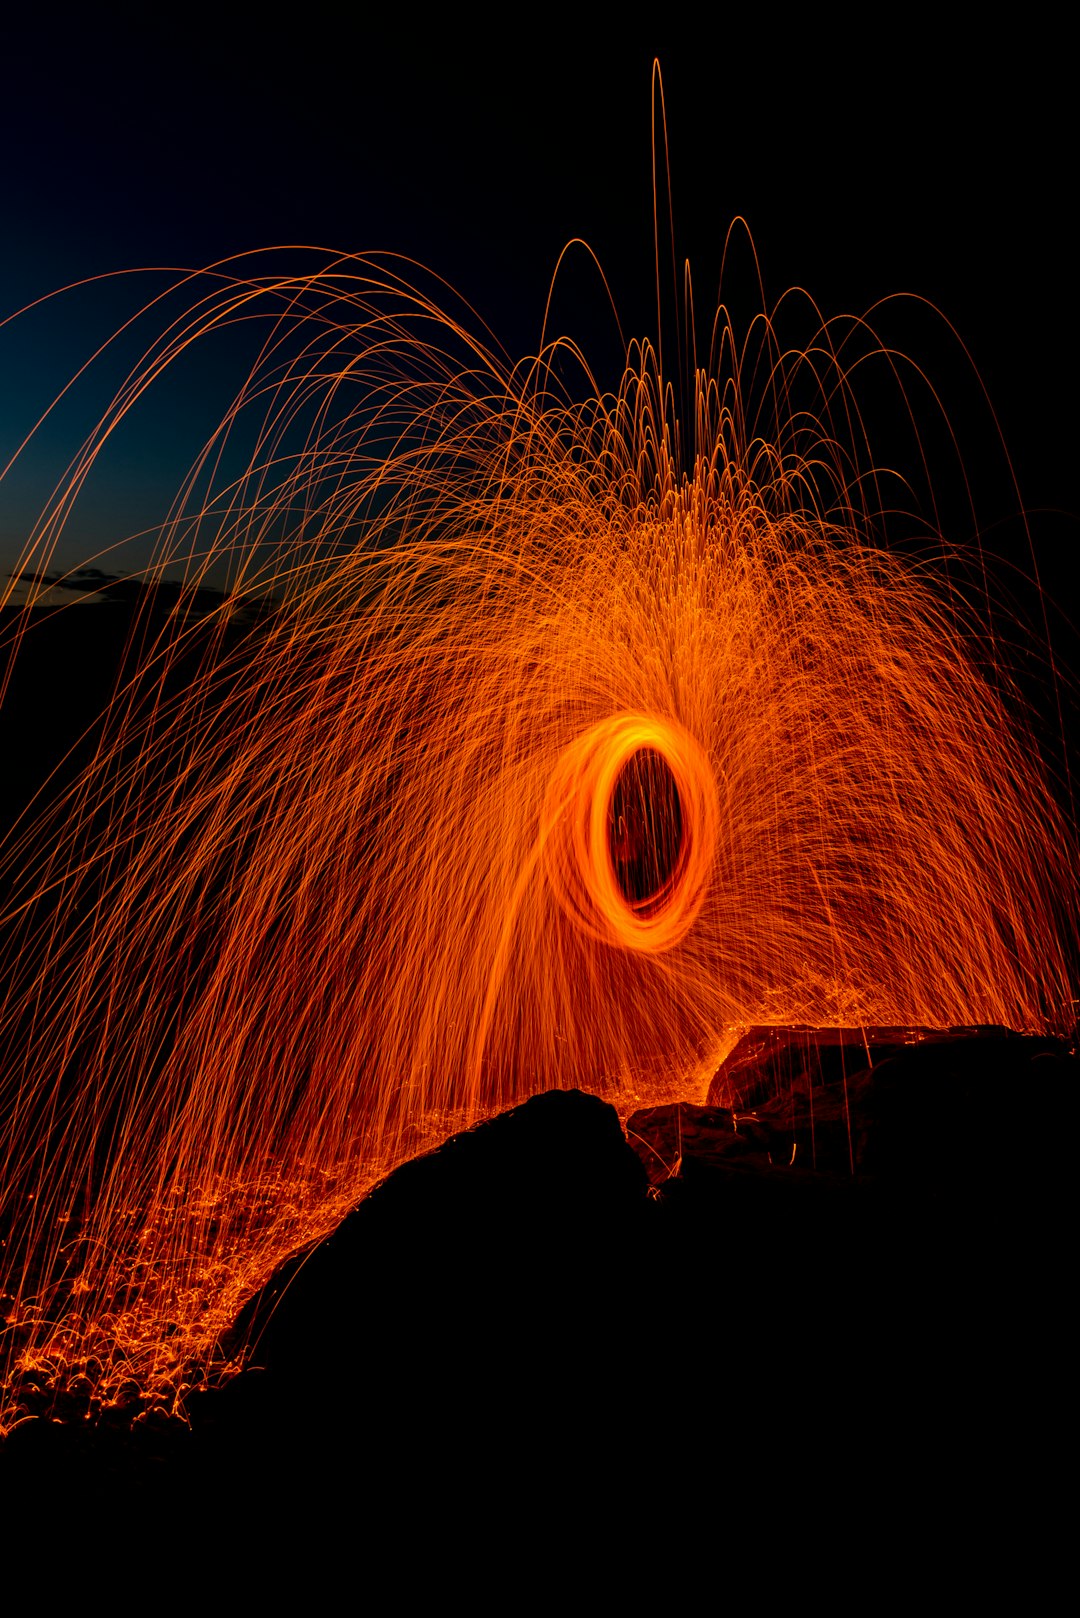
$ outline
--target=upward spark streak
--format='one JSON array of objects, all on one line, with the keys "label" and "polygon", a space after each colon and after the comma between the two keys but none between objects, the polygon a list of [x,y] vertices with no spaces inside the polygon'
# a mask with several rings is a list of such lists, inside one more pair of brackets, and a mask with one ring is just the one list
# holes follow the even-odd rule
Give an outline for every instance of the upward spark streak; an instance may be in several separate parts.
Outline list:
[{"label": "upward spark streak", "polygon": [[[37,1368],[61,1386],[84,1370],[106,1395],[128,1377],[150,1396],[174,1395],[254,1288],[406,1156],[545,1087],[584,1085],[626,1109],[700,1088],[739,1027],[757,1023],[1060,1026],[1071,998],[1076,926],[1068,831],[1005,691],[976,666],[974,626],[940,584],[876,545],[875,476],[844,424],[860,419],[840,354],[854,328],[824,327],[807,351],[783,357],[765,321],[753,367],[722,321],[712,363],[695,377],[692,435],[678,428],[654,352],[635,348],[617,393],[574,403],[556,383],[564,348],[510,370],[420,290],[383,265],[356,259],[296,280],[216,270],[144,357],[46,511],[24,561],[43,569],[107,436],[180,353],[238,318],[266,320],[267,336],[247,383],[199,458],[163,530],[150,578],[187,581],[167,630],[147,609],[93,758],[57,804],[8,841],[0,1188],[12,1358],[7,1420],[17,1416],[19,1376]],[[185,609],[199,586],[228,578],[228,602],[207,620]],[[244,635],[229,618],[238,602],[274,601]]]}]

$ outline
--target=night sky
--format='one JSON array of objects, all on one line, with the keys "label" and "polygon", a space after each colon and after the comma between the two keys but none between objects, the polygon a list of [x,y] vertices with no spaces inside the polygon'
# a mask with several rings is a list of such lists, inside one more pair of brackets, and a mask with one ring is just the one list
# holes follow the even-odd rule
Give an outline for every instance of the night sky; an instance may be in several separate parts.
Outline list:
[{"label": "night sky", "polygon": [[[910,293],[936,303],[967,344],[995,405],[1033,523],[1037,562],[1050,595],[1067,610],[1076,540],[1077,322],[1071,236],[1075,144],[1064,42],[1028,23],[1013,35],[946,42],[924,16],[889,37],[857,38],[810,23],[793,33],[764,11],[758,23],[722,21],[724,48],[658,28],[647,38],[581,35],[579,18],[529,19],[526,44],[460,28],[420,39],[418,24],[345,25],[312,7],[283,34],[262,23],[254,32],[181,12],[129,29],[97,19],[78,34],[22,23],[5,44],[0,306],[4,313],[80,277],[147,266],[196,267],[229,254],[279,244],[400,252],[424,262],[459,289],[512,355],[535,348],[551,273],[566,241],[585,237],[605,267],[627,336],[655,330],[649,77],[654,54],[664,67],[677,250],[692,263],[699,323],[713,310],[724,230],[736,214],[751,225],[770,303],[791,284],[807,287],[825,314],[865,311],[888,293]],[[99,476],[69,529],[63,561],[75,567],[118,538],[159,521],[217,401],[199,402],[207,372],[179,379],[168,402],[150,402]],[[87,354],[164,278],[126,278],[62,300],[0,332],[0,449],[7,453]],[[928,369],[959,431],[989,551],[1030,566],[992,426],[945,325],[911,304],[890,310],[884,330]],[[84,389],[0,490],[0,564],[9,569],[28,526],[108,396]],[[615,340],[599,278],[579,253],[559,282],[554,322],[606,358]],[[725,287],[743,318],[753,313],[750,275],[736,273]],[[950,542],[974,538],[959,514]]]}]

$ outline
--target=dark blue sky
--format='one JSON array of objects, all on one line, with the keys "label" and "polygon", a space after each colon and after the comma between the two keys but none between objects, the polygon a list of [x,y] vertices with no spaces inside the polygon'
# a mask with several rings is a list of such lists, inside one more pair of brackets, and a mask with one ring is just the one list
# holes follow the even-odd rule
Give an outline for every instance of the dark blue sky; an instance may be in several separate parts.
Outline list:
[{"label": "dark blue sky", "polygon": [[[0,207],[0,309],[7,311],[75,278],[145,265],[189,266],[279,242],[346,250],[387,249],[418,257],[460,288],[513,353],[535,345],[550,275],[563,242],[584,235],[603,261],[629,334],[653,322],[649,64],[658,53],[665,71],[677,244],[693,265],[700,310],[711,306],[726,223],[742,213],[753,230],[771,298],[794,282],[809,288],[827,313],[864,309],[891,291],[930,297],[962,332],[997,406],[1029,506],[1075,509],[1077,327],[1071,240],[1075,148],[1065,42],[1036,30],[946,44],[927,17],[904,13],[905,30],[863,41],[810,24],[794,34],[769,13],[742,24],[717,11],[723,48],[661,30],[640,40],[580,36],[576,19],[527,16],[528,46],[460,29],[426,39],[412,20],[369,30],[314,5],[294,14],[287,34],[180,11],[134,30],[96,20],[76,34],[23,23],[7,43],[2,126],[5,183]],[[56,304],[0,336],[0,449],[8,450],[89,348],[136,305],[136,284],[128,281]],[[70,559],[160,516],[201,415],[195,380],[135,428],[70,531]],[[0,491],[0,559],[6,559],[94,415],[88,391],[43,436],[24,473]],[[896,330],[966,410],[964,386],[943,328],[914,319]],[[584,265],[564,286],[558,322],[603,344],[604,302]],[[1065,591],[1077,523],[1040,518],[1039,542],[1054,589]],[[993,447],[984,423],[971,421],[976,483]],[[986,472],[988,518],[1009,516],[996,474]]]}]

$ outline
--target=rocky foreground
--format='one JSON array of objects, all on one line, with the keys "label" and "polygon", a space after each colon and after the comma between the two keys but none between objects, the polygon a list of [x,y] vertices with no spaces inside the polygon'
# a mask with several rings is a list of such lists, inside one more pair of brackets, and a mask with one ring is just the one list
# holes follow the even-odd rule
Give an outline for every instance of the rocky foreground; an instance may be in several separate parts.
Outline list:
[{"label": "rocky foreground", "polygon": [[892,1454],[941,1481],[943,1468],[1001,1467],[1012,1478],[1041,1472],[1041,1456],[1064,1445],[1072,1392],[1077,1058],[1062,1043],[983,1029],[939,1036],[762,1030],[749,1033],[714,1079],[708,1106],[676,1105],[635,1113],[624,1131],[613,1108],[579,1091],[546,1093],[399,1169],[311,1254],[288,1264],[250,1305],[236,1332],[256,1340],[251,1370],[193,1403],[189,1421],[92,1428],[30,1421],[0,1450],[0,1478],[95,1478],[200,1488],[223,1476],[251,1491],[298,1489],[304,1480],[344,1475],[390,1490],[452,1489],[479,1465],[491,1487],[558,1470],[586,1494],[620,1476],[662,1477],[670,1468],[730,1466],[750,1449],[785,1456],[839,1455],[856,1473]]}]

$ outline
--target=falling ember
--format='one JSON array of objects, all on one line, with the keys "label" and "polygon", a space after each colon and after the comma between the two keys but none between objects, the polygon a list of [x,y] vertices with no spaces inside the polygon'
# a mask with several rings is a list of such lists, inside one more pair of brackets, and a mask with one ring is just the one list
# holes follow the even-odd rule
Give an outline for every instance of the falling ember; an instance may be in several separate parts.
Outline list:
[{"label": "falling ember", "polygon": [[1076,987],[1074,842],[1006,682],[981,667],[982,627],[943,582],[883,547],[881,478],[868,459],[851,374],[879,351],[865,322],[823,326],[804,350],[783,349],[763,319],[754,363],[725,325],[680,422],[654,350],[634,347],[616,393],[564,391],[565,344],[509,368],[392,264],[349,258],[292,279],[229,263],[190,281],[41,517],[22,569],[41,578],[102,448],[178,357],[239,320],[265,323],[251,374],[197,458],[162,528],[145,598],[177,579],[171,616],[144,607],[92,755],[72,785],[5,842],[2,1226],[9,1423],[27,1376],[113,1398],[126,1380],[154,1399],[175,1396],[249,1296],[289,1253],[325,1234],[360,1196],[404,1158],[544,1088],[584,1085],[622,1108],[698,1095],[739,1028],[755,1025],[1065,1028]]}]

